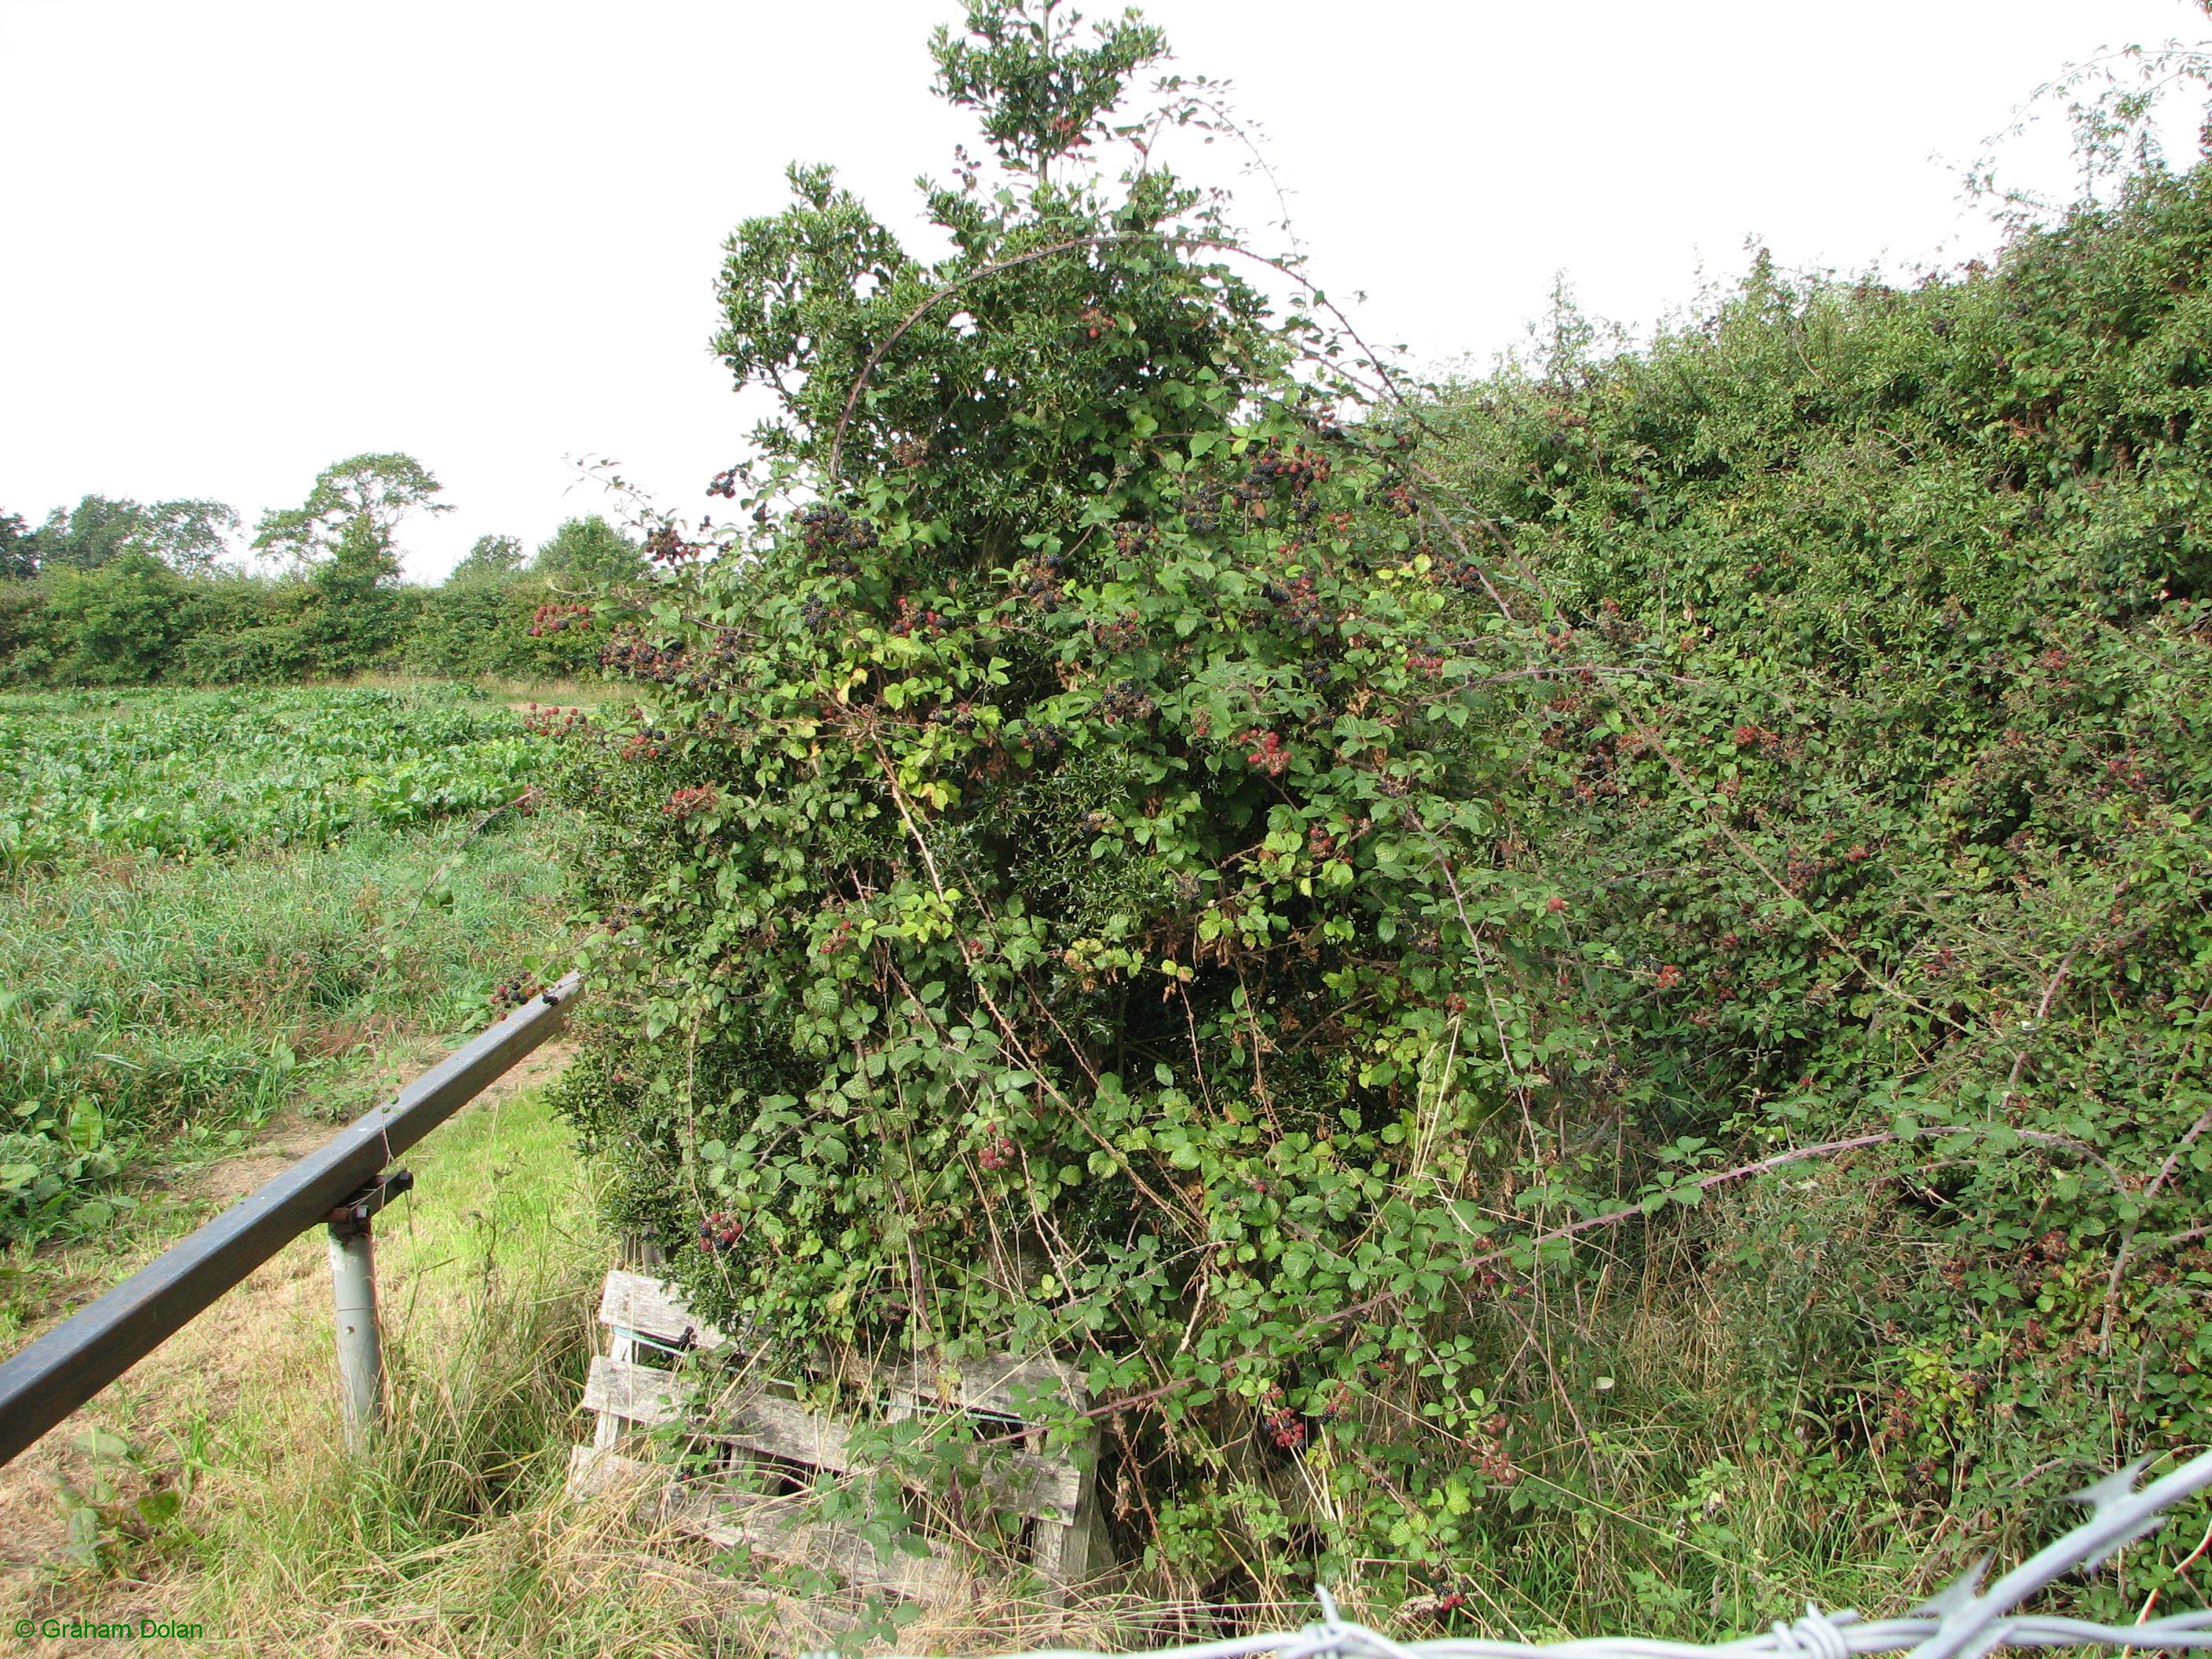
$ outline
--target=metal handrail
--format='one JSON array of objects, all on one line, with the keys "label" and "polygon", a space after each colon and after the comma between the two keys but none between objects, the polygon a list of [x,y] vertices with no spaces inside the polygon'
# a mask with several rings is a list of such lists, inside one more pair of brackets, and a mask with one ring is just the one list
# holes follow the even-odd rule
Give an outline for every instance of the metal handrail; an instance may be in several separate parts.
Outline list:
[{"label": "metal handrail", "polygon": [[56,1328],[0,1364],[0,1466],[12,1460],[300,1235],[319,1224],[332,1223],[334,1252],[349,1236],[362,1242],[363,1270],[368,1216],[387,1189],[377,1178],[396,1156],[410,1147],[564,1026],[581,981],[572,973],[477,1036],[303,1158]]}]

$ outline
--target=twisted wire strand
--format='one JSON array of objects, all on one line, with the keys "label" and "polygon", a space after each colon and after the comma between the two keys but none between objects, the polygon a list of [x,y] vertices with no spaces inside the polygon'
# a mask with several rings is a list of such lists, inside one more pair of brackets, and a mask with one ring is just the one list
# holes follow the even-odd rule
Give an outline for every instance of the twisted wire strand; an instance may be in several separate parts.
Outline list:
[{"label": "twisted wire strand", "polygon": [[[2072,1496],[2093,1512],[2081,1523],[1981,1591],[1982,1565],[1907,1616],[1864,1622],[1855,1609],[1824,1612],[1809,1603],[1798,1620],[1775,1622],[1766,1632],[1711,1644],[1636,1638],[1580,1638],[1546,1644],[1451,1638],[1401,1642],[1341,1616],[1328,1589],[1316,1587],[1321,1618],[1296,1632],[1254,1635],[1152,1650],[1146,1659],[1750,1659],[1751,1656],[1781,1656],[1784,1659],[1852,1659],[1860,1655],[1905,1652],[1911,1659],[1976,1659],[1999,1648],[2105,1647],[2124,1651],[2212,1650],[2212,1609],[2192,1609],[2123,1626],[2011,1610],[2070,1571],[2095,1566],[2117,1549],[2158,1528],[2172,1504],[2212,1486],[2212,1452],[2204,1453],[2138,1491],[2132,1485],[2142,1465],[2131,1465]],[[1047,1648],[1006,1659],[1106,1659],[1090,1650]]]}]

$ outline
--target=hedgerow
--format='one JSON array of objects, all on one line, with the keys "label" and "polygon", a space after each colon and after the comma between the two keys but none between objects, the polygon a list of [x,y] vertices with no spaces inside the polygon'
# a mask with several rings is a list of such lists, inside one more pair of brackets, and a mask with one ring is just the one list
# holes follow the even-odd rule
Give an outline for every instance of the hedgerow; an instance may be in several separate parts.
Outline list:
[{"label": "hedgerow", "polygon": [[1453,395],[1436,412],[1437,465],[1512,541],[1597,676],[1553,698],[1544,741],[1575,769],[1575,787],[1531,846],[1620,969],[1600,992],[1623,1106],[1638,1120],[1746,1148],[1888,1133],[1919,1148],[1907,1165],[1876,1169],[1900,1243],[1880,1279],[1800,1374],[1773,1429],[1894,1460],[1914,1500],[1972,1509],[2084,1465],[2205,1439],[2203,1306],[2212,1110],[2202,1044],[2212,989],[2204,884],[2212,865],[2212,659],[2208,659],[2207,252],[2212,252],[2212,173],[2146,170],[2118,201],[2017,237],[1996,267],[1915,289],[1785,279],[1764,261],[1711,317],[1631,354],[1577,356]]},{"label": "hedgerow", "polygon": [[[988,0],[934,42],[940,92],[979,112],[997,170],[968,160],[927,202],[956,251],[924,266],[823,169],[793,169],[793,207],[739,228],[724,269],[725,360],[779,400],[750,465],[715,481],[736,521],[664,524],[647,544],[671,579],[603,658],[639,692],[633,717],[568,724],[562,786],[586,823],[576,878],[602,926],[585,959],[599,993],[564,1102],[611,1170],[613,1218],[657,1243],[702,1316],[784,1349],[870,1359],[1054,1347],[1085,1361],[1121,1553],[1221,1596],[1306,1577],[1494,1623],[1478,1563],[1539,1561],[1513,1591],[1631,1589],[1656,1615],[1771,1617],[1809,1586],[1732,1563],[1750,1544],[1717,1519],[1762,1458],[1814,1494],[1772,1521],[1778,1548],[1881,1553],[1947,1504],[1968,1519],[2091,1460],[2200,1440],[2208,1097],[2197,1045],[2207,1002],[2201,303],[2206,182],[2154,173],[2118,207],[2020,238],[1996,268],[1910,292],[1753,275],[1740,296],[1642,352],[1580,356],[1408,401],[1316,295],[1238,250],[1216,207],[1156,164],[1157,139],[1206,107],[1172,79],[1149,119],[1117,107],[1163,43],[1133,17],[1079,41],[1047,6]],[[1121,138],[1134,158],[1111,189],[1091,156]]]},{"label": "hedgerow", "polygon": [[645,574],[636,545],[599,516],[567,520],[526,562],[514,538],[488,538],[434,588],[401,583],[395,562],[362,572],[331,556],[303,572],[252,575],[206,564],[179,569],[144,549],[128,548],[94,565],[19,559],[15,573],[0,572],[0,686],[289,684],[348,677],[365,671],[540,681],[594,676],[605,629],[586,599],[601,585],[635,581]]}]

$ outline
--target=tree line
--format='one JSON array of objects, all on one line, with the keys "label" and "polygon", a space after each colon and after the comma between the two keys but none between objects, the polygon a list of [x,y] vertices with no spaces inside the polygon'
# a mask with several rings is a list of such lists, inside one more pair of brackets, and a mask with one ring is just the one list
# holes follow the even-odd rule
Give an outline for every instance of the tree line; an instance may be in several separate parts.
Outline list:
[{"label": "tree line", "polygon": [[456,676],[560,677],[596,667],[598,647],[583,600],[602,583],[641,575],[647,566],[639,544],[598,514],[568,520],[532,552],[514,536],[483,536],[440,585],[404,581],[395,533],[404,520],[451,510],[438,480],[410,455],[394,453],[356,455],[324,469],[300,507],[265,512],[249,543],[263,569],[244,570],[222,558],[242,520],[233,508],[216,500],[136,501],[88,494],[73,508],[54,508],[34,528],[21,514],[0,511],[0,684],[260,684],[331,678],[377,669]]}]

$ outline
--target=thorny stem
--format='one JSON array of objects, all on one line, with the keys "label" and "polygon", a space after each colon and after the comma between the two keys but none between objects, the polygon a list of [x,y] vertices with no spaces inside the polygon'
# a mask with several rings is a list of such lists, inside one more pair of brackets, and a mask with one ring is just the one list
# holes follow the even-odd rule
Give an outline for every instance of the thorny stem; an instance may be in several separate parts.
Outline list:
[{"label": "thorny stem", "polygon": [[843,442],[865,386],[890,348],[931,310],[975,282],[1064,252],[1134,242],[1222,252],[1253,260],[1300,284],[1313,301],[1327,310],[1363,353],[1392,397],[1410,413],[1413,407],[1378,354],[1366,343],[1343,313],[1314,284],[1286,262],[1255,252],[1233,241],[1222,239],[1146,231],[1108,233],[1069,239],[985,264],[939,288],[912,309],[872,352],[853,383],[836,428],[825,470],[829,484],[835,485],[840,477]]},{"label": "thorny stem", "polygon": [[[1929,1125],[1905,1131],[1884,1131],[1786,1151],[1754,1162],[1700,1177],[1683,1188],[1703,1192],[1797,1163],[1881,1146],[1941,1136],[1984,1137],[1999,1130],[1948,1125]],[[1632,1205],[1529,1237],[1455,1262],[1447,1271],[1464,1276],[1527,1250],[1614,1225],[1644,1214],[1640,1206]],[[1288,1339],[1292,1348],[1332,1327],[1380,1311],[1402,1300],[1404,1291],[1386,1291],[1306,1322]],[[2118,1188],[2123,1184],[2118,1171],[2092,1148],[2066,1137],[2037,1130],[2004,1129],[2021,1140],[2066,1149],[2097,1165]],[[1127,1396],[1090,1408],[1093,1416],[1149,1402],[1193,1385],[1186,1377],[1136,1395]]]}]

